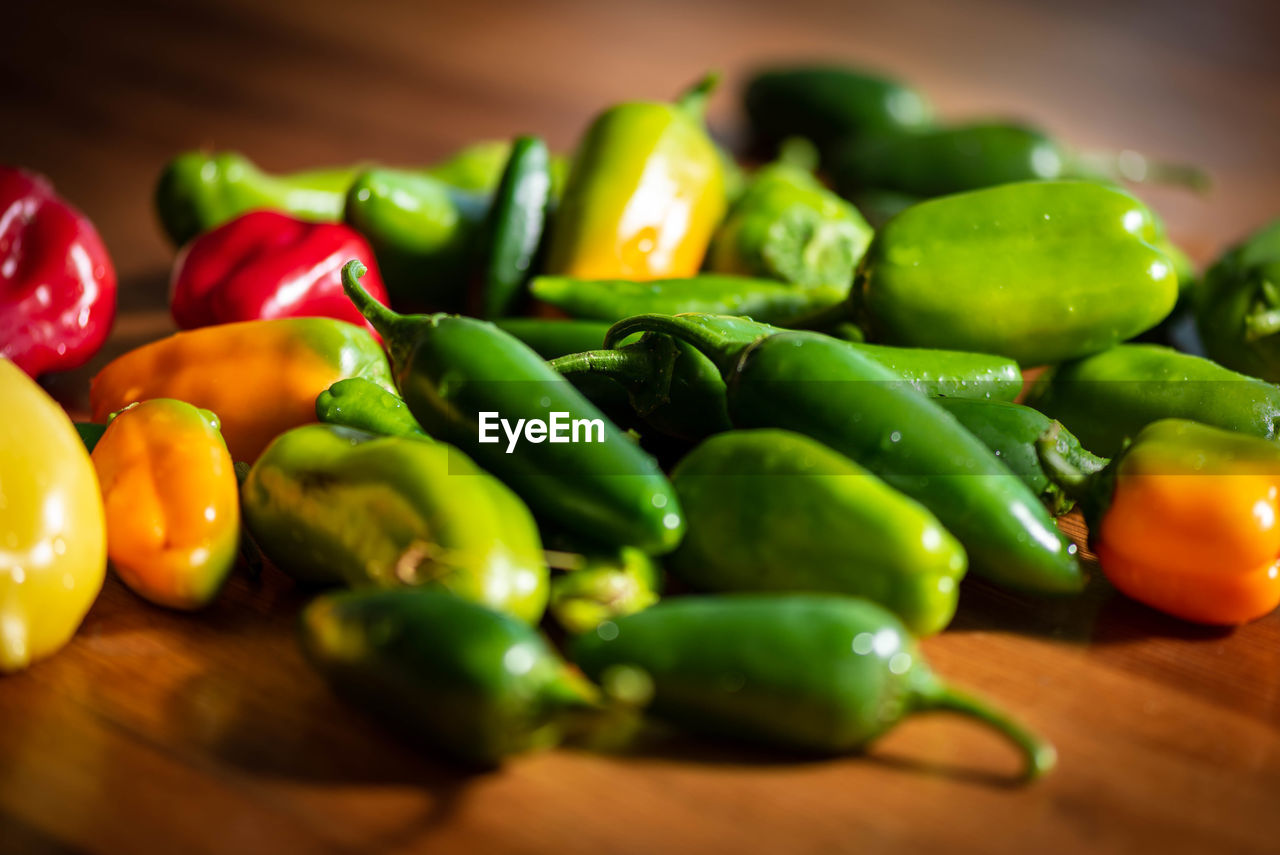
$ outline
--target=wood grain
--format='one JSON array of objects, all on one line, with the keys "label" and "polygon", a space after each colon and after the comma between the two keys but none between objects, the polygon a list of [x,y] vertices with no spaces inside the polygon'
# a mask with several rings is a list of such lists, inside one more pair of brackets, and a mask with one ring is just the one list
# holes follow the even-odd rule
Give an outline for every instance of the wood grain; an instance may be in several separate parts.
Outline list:
[{"label": "wood grain", "polygon": [[[216,606],[194,617],[149,608],[111,579],[74,642],[58,656],[0,684],[0,851],[205,852],[303,851],[742,852],[1276,852],[1280,832],[1280,618],[1276,614],[1234,632],[1191,628],[1117,597],[1100,581],[1076,601],[1036,602],[967,582],[955,626],[924,644],[939,672],[1008,706],[1058,743],[1061,768],[1037,787],[1013,786],[1014,753],[976,725],[938,715],[911,720],[864,757],[808,763],[655,733],[625,754],[566,749],[518,761],[498,774],[470,776],[409,751],[331,697],[298,655],[293,626],[303,595],[271,571],[257,581],[237,576]],[[73,410],[84,405],[88,377],[110,357],[171,329],[164,301],[171,256],[149,208],[153,180],[168,156],[197,144],[239,149],[272,169],[365,159],[397,163],[427,162],[472,139],[535,131],[566,149],[599,106],[628,96],[668,96],[709,66],[725,69],[730,84],[711,110],[716,130],[732,140],[738,120],[732,93],[753,62],[775,57],[838,56],[892,69],[920,83],[949,115],[1018,114],[1039,121],[1081,147],[1130,147],[1207,166],[1217,182],[1207,197],[1151,190],[1174,235],[1200,262],[1280,209],[1280,59],[1274,3],[1050,2],[896,0],[892,3],[469,3],[209,2],[6,3],[6,48],[0,52],[0,159],[43,171],[98,223],[121,273],[121,316],[107,350],[85,368],[47,381]]]}]

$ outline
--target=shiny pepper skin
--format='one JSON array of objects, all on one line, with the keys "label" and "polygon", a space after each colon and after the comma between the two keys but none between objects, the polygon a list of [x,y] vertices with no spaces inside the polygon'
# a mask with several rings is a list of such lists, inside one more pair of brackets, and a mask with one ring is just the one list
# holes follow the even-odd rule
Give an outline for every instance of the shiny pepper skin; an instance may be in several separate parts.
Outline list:
[{"label": "shiny pepper skin", "polygon": [[185,329],[230,322],[287,317],[330,317],[361,325],[365,321],[343,293],[340,272],[344,262],[357,257],[369,267],[365,285],[373,297],[386,305],[387,293],[378,273],[372,250],[362,236],[344,224],[308,222],[277,211],[260,210],[246,213],[196,238],[179,253],[172,275],[171,310],[178,327]]},{"label": "shiny pepper skin", "polygon": [[240,531],[239,489],[231,459],[213,414],[174,399],[151,399],[124,410],[113,418],[91,454],[101,488],[107,523],[108,554],[112,568],[135,593],[156,604],[183,610],[201,609],[215,598],[236,562]]},{"label": "shiny pepper skin", "polygon": [[1050,437],[1041,439],[1041,455],[1052,476],[1078,496],[1089,523],[1092,544],[1104,574],[1122,593],[1159,610],[1188,621],[1218,625],[1238,625],[1268,614],[1280,604],[1280,448],[1274,442],[1184,420],[1168,419],[1148,425],[1107,469],[1087,477],[1049,448]]},{"label": "shiny pepper skin", "polygon": [[16,168],[0,166],[0,357],[8,358],[33,377],[49,371],[71,369],[84,363],[101,348],[113,323],[116,307],[116,272],[105,247],[91,221],[56,195],[45,178]]},{"label": "shiny pepper skin", "polygon": [[5,414],[0,420],[0,673],[15,672],[63,647],[77,628],[101,589],[106,569],[106,538],[103,509],[93,465],[70,419],[42,389],[9,360],[0,358],[0,396]]},{"label": "shiny pepper skin", "polygon": [[580,278],[641,280],[691,276],[698,271],[712,234],[726,207],[725,176],[721,156],[703,126],[702,113],[718,78],[712,74],[694,86],[674,104],[655,102],[629,102],[610,108],[595,120],[578,148],[552,228],[547,273]]}]

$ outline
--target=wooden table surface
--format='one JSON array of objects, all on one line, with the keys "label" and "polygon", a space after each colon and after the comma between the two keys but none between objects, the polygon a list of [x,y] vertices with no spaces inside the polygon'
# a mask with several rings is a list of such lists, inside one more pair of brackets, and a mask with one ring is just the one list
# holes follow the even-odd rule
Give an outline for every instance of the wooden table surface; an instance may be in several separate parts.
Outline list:
[{"label": "wooden table surface", "polygon": [[[1280,614],[1232,632],[1192,628],[1120,599],[1100,582],[1076,602],[1020,600],[968,582],[954,627],[924,645],[940,673],[1000,701],[1058,743],[1061,767],[1038,786],[1015,787],[1013,751],[980,727],[940,715],[911,720],[863,757],[804,763],[671,737],[650,739],[626,756],[562,750],[517,761],[499,773],[471,777],[412,752],[333,699],[301,659],[292,635],[301,595],[280,575],[235,579],[215,607],[190,617],[148,607],[111,579],[72,644],[56,657],[0,683],[0,851],[221,852],[277,851],[769,852],[1277,852],[1280,841]],[[405,164],[432,160],[473,139],[533,131],[568,149],[595,110],[619,98],[669,96],[710,65],[725,70],[729,83],[710,111],[718,132],[735,133],[737,84],[755,60],[782,57],[844,57],[895,70],[927,89],[948,115],[1015,114],[1037,120],[1078,146],[1130,147],[1208,167],[1217,184],[1207,197],[1152,190],[1147,195],[1199,262],[1280,210],[1280,62],[1275,4],[983,0],[962,4],[907,0],[876,4],[792,2],[632,3],[294,3],[258,0],[94,3],[9,1],[0,60],[0,159],[43,171],[97,222],[120,272],[120,315],[110,346],[87,368],[46,381],[73,409],[84,403],[88,377],[110,357],[170,330],[164,296],[171,255],[149,207],[153,180],[169,155],[199,145],[238,149],[273,169],[366,159]]]}]

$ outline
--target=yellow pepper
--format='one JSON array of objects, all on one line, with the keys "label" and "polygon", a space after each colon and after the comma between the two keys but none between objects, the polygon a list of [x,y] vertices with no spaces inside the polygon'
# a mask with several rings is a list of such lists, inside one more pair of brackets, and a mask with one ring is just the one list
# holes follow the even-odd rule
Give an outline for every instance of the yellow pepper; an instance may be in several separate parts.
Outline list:
[{"label": "yellow pepper", "polygon": [[103,510],[92,463],[69,417],[39,386],[11,362],[0,357],[0,400],[5,403],[0,425],[0,672],[14,672],[58,650],[70,639],[100,591],[106,568],[106,540]]},{"label": "yellow pepper", "polygon": [[238,485],[232,461],[212,413],[173,399],[152,399],[124,410],[112,420],[91,454],[101,487],[107,522],[108,554],[112,568],[133,591],[156,604],[180,609],[197,609],[211,602],[236,562],[240,522]]},{"label": "yellow pepper", "polygon": [[552,230],[547,273],[578,278],[643,280],[693,276],[699,269],[714,230],[727,207],[723,158],[705,130],[701,113],[717,79],[713,74],[698,83],[673,104],[658,102],[630,102],[614,106],[599,116],[590,127],[576,153]]}]

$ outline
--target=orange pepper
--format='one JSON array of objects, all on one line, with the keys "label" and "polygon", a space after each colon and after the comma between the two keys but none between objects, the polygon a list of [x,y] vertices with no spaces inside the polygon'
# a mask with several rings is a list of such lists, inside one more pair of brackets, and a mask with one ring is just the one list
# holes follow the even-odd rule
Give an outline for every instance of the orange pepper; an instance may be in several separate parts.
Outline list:
[{"label": "orange pepper", "polygon": [[222,434],[234,459],[252,463],[273,438],[293,427],[315,421],[315,398],[336,381],[357,375],[393,389],[386,353],[365,328],[329,318],[288,318],[223,324],[179,333],[130,351],[108,364],[91,382],[90,401],[95,422],[131,404],[153,398],[174,398],[213,412],[221,422]]},{"label": "orange pepper", "polygon": [[113,418],[92,453],[106,513],[108,558],[112,568],[132,590],[154,603],[178,609],[198,609],[214,599],[236,561],[240,525],[239,492],[233,464],[212,413],[173,399],[153,399],[128,408]]}]

